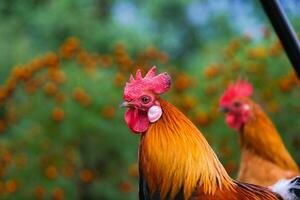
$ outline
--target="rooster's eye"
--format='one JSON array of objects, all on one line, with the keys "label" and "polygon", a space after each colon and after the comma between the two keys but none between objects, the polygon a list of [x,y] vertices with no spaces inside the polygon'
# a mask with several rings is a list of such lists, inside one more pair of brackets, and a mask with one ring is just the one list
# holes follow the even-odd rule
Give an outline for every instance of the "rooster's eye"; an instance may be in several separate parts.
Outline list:
[{"label": "rooster's eye", "polygon": [[234,102],[233,106],[236,107],[240,107],[241,105],[241,103],[239,102]]},{"label": "rooster's eye", "polygon": [[144,104],[146,104],[150,102],[150,97],[148,96],[143,96],[141,99]]}]

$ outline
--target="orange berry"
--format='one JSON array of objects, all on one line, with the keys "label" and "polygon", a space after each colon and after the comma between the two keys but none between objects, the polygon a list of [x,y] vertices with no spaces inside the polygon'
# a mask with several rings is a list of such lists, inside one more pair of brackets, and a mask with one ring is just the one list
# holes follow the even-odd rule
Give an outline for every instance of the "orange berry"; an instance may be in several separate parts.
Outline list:
[{"label": "orange berry", "polygon": [[191,86],[191,82],[192,82],[189,77],[189,76],[185,74],[181,74],[177,76],[174,83],[174,88],[179,91],[182,91],[187,89]]},{"label": "orange berry", "polygon": [[80,180],[85,183],[90,183],[94,178],[94,174],[91,170],[87,169],[83,169],[82,171],[81,169],[80,176]]},{"label": "orange berry", "polygon": [[52,196],[54,200],[63,200],[64,198],[64,193],[63,189],[59,188],[55,188],[52,192]]},{"label": "orange berry", "polygon": [[127,193],[132,191],[133,189],[133,185],[129,182],[124,182],[126,181],[122,182],[119,186],[119,188],[122,192]]},{"label": "orange berry", "polygon": [[61,48],[60,51],[60,53],[61,57],[67,59],[72,57],[79,48],[80,47],[78,39],[74,37],[69,37],[71,38],[68,38]]},{"label": "orange berry", "polygon": [[40,69],[43,67],[44,67],[44,62],[43,64],[42,59],[38,58],[36,58],[32,60],[29,65],[30,65],[31,70],[34,72],[38,71]]},{"label": "orange berry", "polygon": [[6,98],[10,96],[12,94],[16,87],[18,82],[17,78],[13,77],[9,77],[6,83],[5,91],[6,93]]},{"label": "orange berry", "polygon": [[12,180],[8,180],[5,185],[6,187],[6,191],[10,193],[12,193],[16,192],[17,188],[17,184],[16,181]]},{"label": "orange berry", "polygon": [[89,106],[91,102],[89,97],[83,89],[79,87],[76,87],[73,91],[73,96],[75,100],[79,103],[84,106]]},{"label": "orange berry", "polygon": [[217,66],[213,65],[206,67],[206,69],[204,71],[204,75],[207,80],[213,79],[215,77],[219,74],[219,68]]},{"label": "orange berry", "polygon": [[52,113],[52,116],[53,120],[57,122],[61,122],[64,118],[64,110],[58,107],[54,108],[54,109]]},{"label": "orange berry", "polygon": [[52,166],[50,166],[46,168],[45,171],[46,176],[50,179],[55,179],[57,177],[58,173],[56,167]]},{"label": "orange berry", "polygon": [[29,78],[30,76],[30,74],[28,70],[25,66],[17,66],[13,69],[12,74],[12,76],[17,79],[20,79],[25,80]]},{"label": "orange berry", "polygon": [[47,85],[44,86],[44,90],[47,95],[53,95],[57,92],[57,88],[55,84],[53,82],[49,82],[45,84]]},{"label": "orange berry", "polygon": [[57,68],[59,66],[59,62],[58,57],[56,54],[51,52],[52,53],[47,53],[49,54],[45,55],[43,59],[44,59],[44,64],[50,67],[51,68]]},{"label": "orange berry", "polygon": [[12,155],[9,151],[5,151],[2,156],[3,161],[5,161],[7,163],[11,161],[12,159]]},{"label": "orange berry", "polygon": [[78,87],[76,87],[73,91],[73,95],[76,100],[79,100],[85,97],[86,93],[85,92],[82,88]]},{"label": "orange berry", "polygon": [[282,78],[279,82],[279,86],[281,91],[283,92],[287,92],[286,93],[291,91],[292,87],[291,86],[291,82],[289,78]]},{"label": "orange berry", "polygon": [[57,69],[53,69],[51,67],[48,71],[48,77],[53,81],[58,84],[60,84],[64,83],[64,82],[66,78],[65,73],[62,71]]}]

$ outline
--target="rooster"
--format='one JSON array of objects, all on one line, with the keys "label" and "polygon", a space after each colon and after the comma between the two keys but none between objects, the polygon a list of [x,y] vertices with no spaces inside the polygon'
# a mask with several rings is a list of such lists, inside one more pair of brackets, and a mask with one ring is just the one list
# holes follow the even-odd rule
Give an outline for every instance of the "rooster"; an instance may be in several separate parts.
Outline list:
[{"label": "rooster", "polygon": [[274,186],[273,190],[265,187],[242,183],[231,179],[204,137],[194,124],[181,112],[173,105],[159,96],[164,93],[170,88],[171,80],[170,76],[166,73],[155,75],[156,68],[153,66],[143,79],[140,69],[137,71],[135,80],[131,74],[130,80],[126,85],[124,90],[123,101],[120,106],[127,108],[125,115],[125,121],[132,132],[141,135],[139,151],[139,200],[161,200],[165,199],[184,200],[277,200],[283,199],[290,200],[300,200],[300,176],[290,180],[282,180],[278,185]]},{"label": "rooster", "polygon": [[280,179],[293,177],[299,174],[298,166],[292,158],[285,147],[280,136],[272,122],[268,117],[261,107],[249,98],[252,94],[253,90],[252,85],[245,81],[238,80],[237,83],[229,86],[220,99],[220,110],[226,111],[226,122],[228,126],[236,130],[239,134],[241,149],[241,155],[240,166],[238,176],[238,180],[249,183],[266,186],[274,184]]}]

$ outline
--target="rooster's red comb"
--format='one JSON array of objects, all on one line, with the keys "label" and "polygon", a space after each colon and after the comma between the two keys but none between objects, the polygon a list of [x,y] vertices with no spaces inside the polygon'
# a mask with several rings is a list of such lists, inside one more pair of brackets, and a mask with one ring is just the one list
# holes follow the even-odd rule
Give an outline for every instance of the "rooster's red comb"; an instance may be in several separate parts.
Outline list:
[{"label": "rooster's red comb", "polygon": [[239,78],[235,84],[230,84],[227,89],[223,94],[219,102],[221,106],[223,106],[231,102],[233,99],[247,97],[251,96],[253,92],[253,88],[251,84],[246,80],[241,80]]},{"label": "rooster's red comb", "polygon": [[131,74],[130,77],[129,82],[127,82],[125,87],[124,94],[124,98],[133,98],[140,95],[144,91],[151,91],[156,94],[161,94],[167,91],[170,87],[170,83],[171,79],[169,75],[167,73],[163,73],[156,75],[156,68],[154,65],[143,78],[140,69],[137,70],[135,79]]}]

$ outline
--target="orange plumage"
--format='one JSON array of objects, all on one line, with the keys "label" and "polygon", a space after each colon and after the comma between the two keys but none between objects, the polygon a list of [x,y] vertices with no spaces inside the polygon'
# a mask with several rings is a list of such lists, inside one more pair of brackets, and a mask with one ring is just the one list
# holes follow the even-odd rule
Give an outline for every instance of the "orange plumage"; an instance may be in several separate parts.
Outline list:
[{"label": "orange plumage", "polygon": [[161,99],[159,101],[163,111],[162,117],[155,123],[151,124],[147,132],[142,135],[139,154],[140,162],[140,168],[142,169],[144,177],[148,184],[150,195],[152,195],[159,190],[161,199],[165,199],[168,194],[171,200],[183,188],[184,199],[189,199],[192,195],[194,199],[213,200],[219,199],[228,200],[250,200],[261,199],[268,200],[279,199],[276,195],[266,188],[239,183],[232,180],[226,172],[213,151],[201,133],[189,119],[171,104]]},{"label": "orange plumage", "polygon": [[239,133],[241,148],[241,154],[240,167],[238,175],[238,180],[245,182],[266,186],[272,185],[281,179],[291,178],[299,174],[299,170],[297,165],[290,155],[285,147],[281,138],[274,125],[260,106],[251,100],[250,100],[249,96],[251,96],[253,90],[251,85],[245,81],[239,81],[234,85],[230,85],[223,95],[220,101],[220,105],[226,112],[226,120],[229,126],[237,130]]},{"label": "orange plumage", "polygon": [[255,184],[267,186],[271,185],[284,178],[291,178],[299,174],[299,170],[297,165],[285,147],[281,138],[272,122],[259,106],[249,99],[247,101],[251,108],[251,113],[248,120],[240,131],[241,157],[240,168],[238,176],[239,180]]}]

